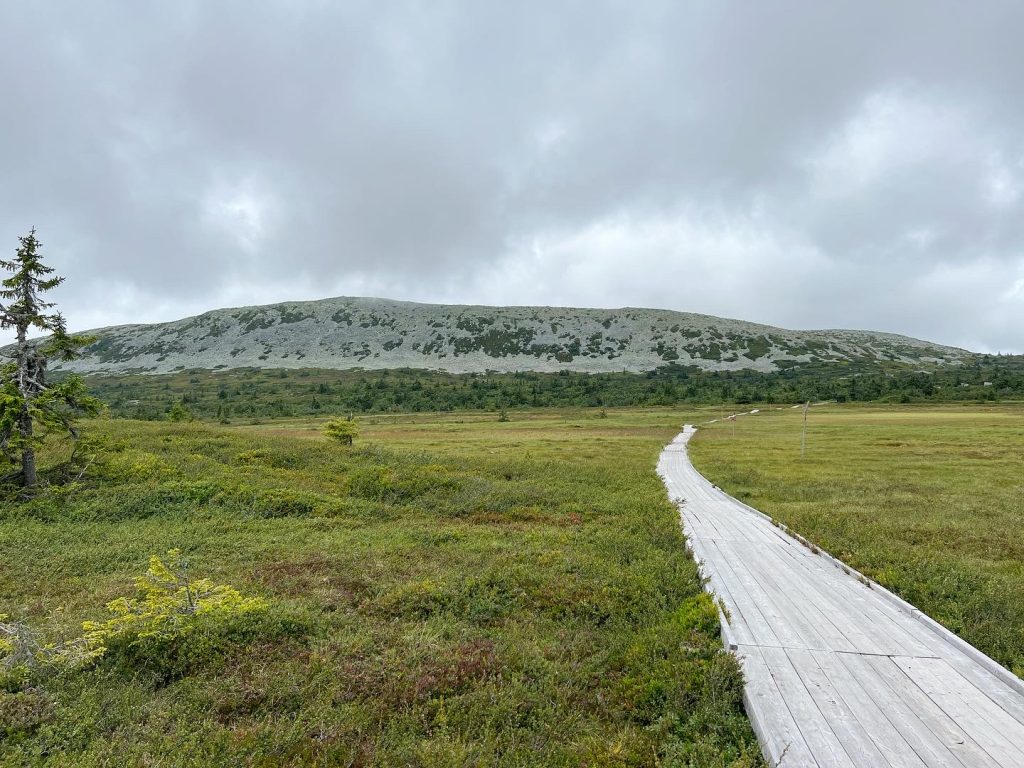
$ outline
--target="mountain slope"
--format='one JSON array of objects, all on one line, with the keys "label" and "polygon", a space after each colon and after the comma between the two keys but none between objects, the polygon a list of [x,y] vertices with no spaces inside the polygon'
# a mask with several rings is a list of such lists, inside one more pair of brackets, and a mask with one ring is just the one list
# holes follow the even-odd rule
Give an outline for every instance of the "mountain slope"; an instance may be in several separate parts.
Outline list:
[{"label": "mountain slope", "polygon": [[429,368],[454,372],[535,370],[645,371],[673,362],[712,370],[749,369],[768,371],[812,361],[890,361],[929,365],[961,362],[972,357],[968,352],[893,334],[842,330],[796,331],[703,315],[652,309],[590,309],[435,305],[379,299],[342,297],[315,301],[217,310],[169,323],[110,327],[93,331],[99,340],[86,349],[84,357],[63,367],[81,372],[167,372],[189,368],[215,369],[249,367],[280,368]]}]

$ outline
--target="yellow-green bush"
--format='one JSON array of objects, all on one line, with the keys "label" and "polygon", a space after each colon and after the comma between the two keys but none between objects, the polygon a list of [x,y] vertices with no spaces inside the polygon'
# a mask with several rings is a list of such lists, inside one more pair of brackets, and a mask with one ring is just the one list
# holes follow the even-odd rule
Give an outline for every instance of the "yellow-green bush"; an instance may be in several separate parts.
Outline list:
[{"label": "yellow-green bush", "polygon": [[[45,673],[75,670],[105,658],[136,671],[149,671],[164,679],[187,674],[192,667],[221,657],[229,646],[266,631],[269,604],[260,597],[247,597],[231,586],[214,584],[210,579],[192,577],[179,549],[171,549],[163,559],[155,555],[150,558],[148,572],[135,580],[137,595],[118,597],[106,605],[111,616],[104,621],[83,621],[81,637],[43,645],[37,633],[22,622],[11,622],[0,614],[0,688],[16,692]],[[295,635],[294,627],[278,627],[271,634],[280,634],[282,628]]]},{"label": "yellow-green bush", "polygon": [[194,629],[197,618],[206,617],[221,619],[265,611],[268,606],[262,598],[246,597],[229,585],[217,585],[205,578],[193,580],[189,575],[187,562],[182,559],[180,550],[173,549],[167,552],[167,564],[157,556],[151,556],[147,574],[135,580],[140,596],[134,598],[122,597],[108,603],[107,608],[114,616],[103,622],[88,621],[83,624],[86,639],[93,648],[105,648],[112,642],[125,638],[132,640],[144,640],[148,638],[170,639]]},{"label": "yellow-green bush", "polygon": [[170,468],[168,464],[153,453],[132,449],[122,451],[113,452],[103,458],[101,471],[106,480],[131,481],[141,479],[153,479],[167,477],[170,473]]},{"label": "yellow-green bush", "polygon": [[107,604],[107,609],[112,615],[104,621],[90,621],[83,624],[85,642],[92,653],[113,665],[133,674],[148,673],[155,683],[164,683],[221,662],[236,648],[259,638],[301,634],[305,631],[298,623],[270,615],[268,602],[258,597],[247,597],[231,586],[215,584],[207,578],[193,579],[179,549],[171,549],[164,559],[152,555],[146,575],[136,579],[137,596],[121,597]]},{"label": "yellow-green bush", "polygon": [[262,466],[276,468],[293,468],[300,465],[301,461],[297,457],[279,452],[275,452],[264,449],[255,449],[239,452],[234,456],[233,463],[243,466]]},{"label": "yellow-green bush", "polygon": [[359,428],[357,424],[354,420],[345,420],[339,419],[330,421],[324,426],[324,434],[331,439],[345,445],[352,445],[354,438],[358,436],[359,432]]}]

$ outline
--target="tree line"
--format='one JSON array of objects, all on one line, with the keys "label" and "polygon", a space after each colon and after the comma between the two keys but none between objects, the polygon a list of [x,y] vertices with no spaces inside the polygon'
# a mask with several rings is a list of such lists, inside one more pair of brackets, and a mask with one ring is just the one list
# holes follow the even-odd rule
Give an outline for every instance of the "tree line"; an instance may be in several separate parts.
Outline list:
[{"label": "tree line", "polygon": [[1024,399],[1024,359],[993,356],[955,367],[941,367],[924,373],[894,364],[810,364],[773,372],[741,371],[707,371],[673,364],[647,373],[527,373],[459,374],[409,369],[375,371],[275,370],[187,371],[175,374],[147,376],[90,376],[90,386],[109,404],[114,415],[145,420],[196,418],[228,422],[267,418],[363,413],[520,409],[555,407],[619,407],[725,403],[742,404],[818,401],[903,403],[926,402],[985,402]]}]

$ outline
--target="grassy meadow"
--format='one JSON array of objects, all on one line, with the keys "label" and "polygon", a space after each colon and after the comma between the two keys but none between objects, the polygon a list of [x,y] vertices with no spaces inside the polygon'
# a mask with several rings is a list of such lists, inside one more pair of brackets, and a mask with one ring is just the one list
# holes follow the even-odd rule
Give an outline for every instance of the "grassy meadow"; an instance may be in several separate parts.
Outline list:
[{"label": "grassy meadow", "polygon": [[809,411],[806,456],[801,460],[802,411],[787,407],[700,428],[690,452],[697,469],[725,490],[768,514],[903,597],[1019,675],[1024,673],[1024,405],[962,406],[818,406]]},{"label": "grassy meadow", "polygon": [[[179,547],[193,572],[267,601],[268,613],[241,626],[198,628],[172,642],[112,651],[89,665],[0,684],[0,763],[7,765],[674,766],[746,766],[762,764],[741,704],[741,679],[735,659],[721,650],[716,611],[686,553],[677,515],[653,469],[659,450],[696,413],[664,409],[601,412],[578,410],[516,413],[504,424],[492,414],[392,415],[361,418],[362,434],[352,449],[326,442],[315,419],[240,426],[100,419],[84,425],[92,447],[81,478],[22,502],[10,487],[0,499],[0,611],[54,641],[80,633],[82,621],[104,619],[106,603],[133,592],[132,579],[145,571],[148,557]],[[67,458],[55,442],[42,457],[52,467]]]}]

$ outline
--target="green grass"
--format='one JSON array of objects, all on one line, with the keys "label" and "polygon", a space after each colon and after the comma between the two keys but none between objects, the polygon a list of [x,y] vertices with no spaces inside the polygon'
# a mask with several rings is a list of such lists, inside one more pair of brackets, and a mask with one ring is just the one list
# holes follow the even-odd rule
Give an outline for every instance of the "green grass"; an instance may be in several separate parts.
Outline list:
[{"label": "green grass", "polygon": [[800,459],[801,411],[787,408],[701,428],[691,446],[694,463],[712,482],[766,513],[883,584],[1015,672],[1024,676],[1024,435],[1024,405],[985,406],[831,407],[810,410],[806,458]]},{"label": "green grass", "polygon": [[[85,427],[108,446],[77,485],[50,488],[33,501],[0,500],[0,611],[24,620],[51,639],[77,632],[82,620],[104,618],[104,603],[131,591],[131,578],[144,572],[149,555],[180,546],[195,573],[269,600],[273,621],[227,642],[196,634],[194,647],[165,668],[124,657],[102,659],[97,665],[0,691],[0,763],[39,765],[678,766],[760,765],[758,751],[741,705],[741,679],[735,659],[721,650],[716,611],[684,549],[677,516],[653,470],[658,452],[691,414],[660,410],[600,413],[576,411],[515,414],[509,423],[497,423],[493,414],[385,416],[361,420],[362,434],[353,450],[330,444],[319,433],[320,422],[295,421],[243,427],[100,420]],[[44,456],[50,465],[64,458],[56,444]]]}]

